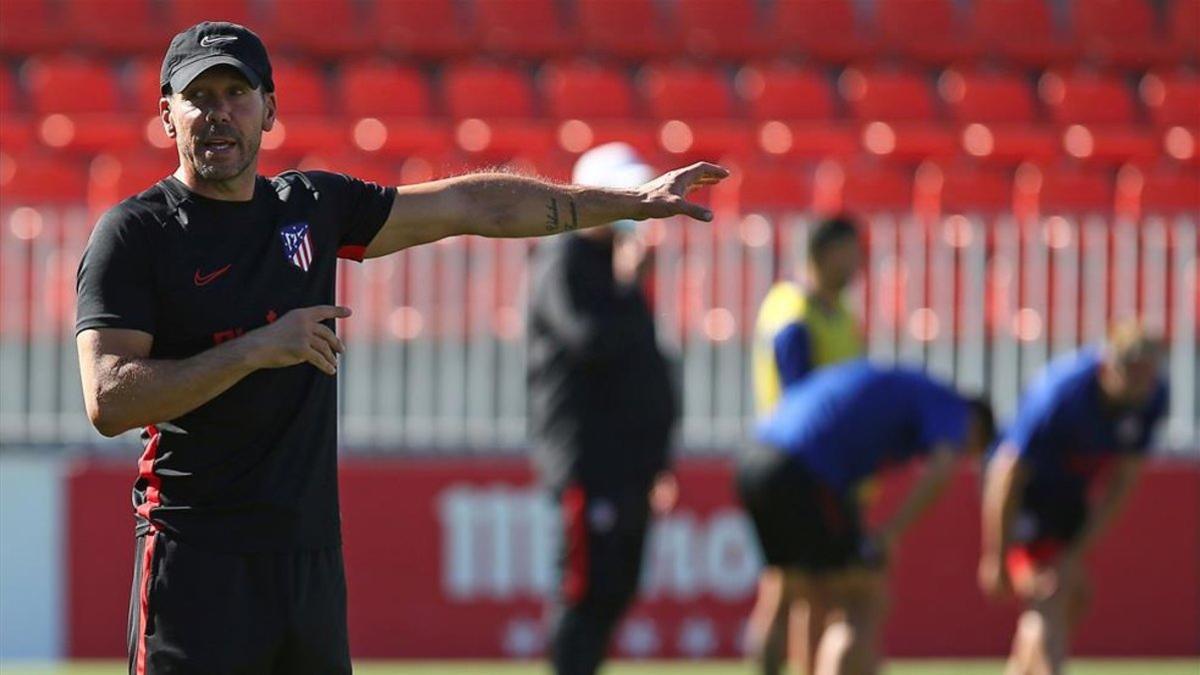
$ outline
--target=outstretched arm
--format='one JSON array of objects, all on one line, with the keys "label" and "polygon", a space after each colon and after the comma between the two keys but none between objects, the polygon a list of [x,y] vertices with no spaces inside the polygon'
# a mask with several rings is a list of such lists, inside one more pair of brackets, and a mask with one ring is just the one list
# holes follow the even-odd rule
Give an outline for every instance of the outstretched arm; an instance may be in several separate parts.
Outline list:
[{"label": "outstretched arm", "polygon": [[712,220],[712,212],[685,199],[688,193],[703,186],[715,184],[727,176],[729,171],[714,164],[699,163],[668,172],[636,188],[618,189],[555,184],[534,178],[500,173],[482,173],[399,187],[388,219],[365,251],[365,257],[376,257],[450,236],[466,234],[506,238],[542,236],[597,226],[619,220],[639,220],[683,215],[706,221]]}]

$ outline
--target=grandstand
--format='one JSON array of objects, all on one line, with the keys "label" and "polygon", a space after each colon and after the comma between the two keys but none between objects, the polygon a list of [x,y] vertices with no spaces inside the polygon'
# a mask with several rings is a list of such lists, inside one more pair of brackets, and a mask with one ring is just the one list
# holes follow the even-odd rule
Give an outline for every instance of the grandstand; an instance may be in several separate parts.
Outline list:
[{"label": "grandstand", "polygon": [[[11,383],[0,397],[0,438],[10,443],[94,441],[80,412],[70,334],[74,267],[91,223],[101,210],[171,171],[176,161],[155,114],[159,54],[170,34],[204,16],[227,16],[258,29],[276,55],[281,124],[264,138],[263,171],[327,167],[377,181],[407,183],[492,164],[564,179],[575,156],[594,144],[624,139],[663,167],[705,158],[733,166],[736,177],[711,197],[720,221],[711,229],[664,226],[658,285],[664,327],[685,353],[689,445],[723,447],[740,437],[749,408],[742,352],[752,304],[791,257],[785,251],[812,213],[847,208],[871,217],[871,276],[860,294],[874,355],[925,360],[968,383],[991,386],[1006,412],[1019,388],[1009,362],[1028,375],[1053,351],[1099,336],[1107,320],[1138,311],[1171,332],[1176,403],[1168,443],[1181,448],[1196,442],[1194,221],[1200,210],[1200,78],[1197,74],[1200,1],[884,0],[476,0],[366,1],[4,0],[0,23],[0,188],[3,194],[3,363]],[[524,436],[520,346],[524,245],[507,242],[455,242],[362,269],[347,269],[343,297],[361,311],[346,330],[362,344],[347,357],[346,438],[353,446],[521,446]],[[402,377],[373,379],[381,367]]]},{"label": "grandstand", "polygon": [[[659,169],[704,159],[725,163],[732,177],[705,197],[716,215],[714,224],[655,222],[652,291],[661,336],[679,351],[684,397],[681,443],[688,457],[728,457],[753,421],[748,365],[754,310],[772,281],[792,273],[815,216],[847,208],[867,223],[864,281],[852,290],[871,357],[920,365],[992,397],[1002,419],[1013,411],[1020,390],[1052,355],[1098,339],[1112,320],[1137,315],[1169,336],[1172,411],[1159,440],[1163,454],[1194,460],[1200,452],[1200,0],[0,0],[0,441],[9,460],[30,448],[81,463],[82,469],[54,469],[39,499],[69,488],[72,499],[49,500],[72,562],[69,580],[52,587],[68,616],[45,620],[62,639],[32,651],[78,657],[117,657],[122,647],[103,631],[108,612],[128,601],[126,535],[134,438],[102,439],[87,423],[74,344],[74,274],[95,218],[113,204],[175,170],[178,160],[157,116],[159,64],[171,35],[203,18],[237,20],[258,32],[272,51],[280,124],[264,137],[260,171],[330,169],[385,183],[413,183],[489,165],[566,180],[575,157],[594,145],[619,139],[633,145]],[[457,238],[339,271],[339,301],[355,310],[340,329],[347,342],[341,377],[341,438],[352,466],[344,513],[379,518],[364,501],[391,497],[368,476],[379,461],[414,456],[450,461],[453,472],[432,464],[436,487],[473,506],[462,510],[459,539],[469,545],[471,528],[512,528],[512,550],[524,550],[523,527],[542,522],[543,513],[492,482],[528,480],[516,462],[498,469],[461,460],[519,456],[527,446],[523,317],[529,242]],[[1119,621],[1137,614],[1112,604],[1101,608],[1105,628],[1085,631],[1084,648],[1100,655],[1194,654],[1197,618],[1173,600],[1177,585],[1197,582],[1176,560],[1152,560],[1163,586],[1140,597],[1175,611],[1159,642],[1137,642]],[[545,578],[504,585],[464,552],[458,570],[492,592],[452,600],[479,600],[487,610],[459,616],[430,601],[437,627],[450,620],[504,625],[522,639],[539,609]],[[400,654],[382,631],[366,634],[359,615],[393,616],[388,594],[356,586],[355,563],[406,566],[398,550],[371,563],[356,559],[353,543],[366,538],[346,516],[354,642],[368,656],[445,656],[437,637],[407,626],[414,649]],[[909,656],[998,654],[1004,640],[980,637],[984,626],[1010,628],[1010,616],[965,617],[952,645],[892,638]],[[722,641],[711,653],[732,657],[748,591],[710,592],[706,576],[678,593],[718,597]],[[1139,502],[1143,519],[1194,502],[1194,473],[1160,475],[1161,506]],[[696,527],[698,541],[734,530],[707,511]],[[38,484],[41,469],[9,473],[4,490]],[[497,639],[466,656],[495,657],[534,653],[502,650]],[[698,481],[722,496],[727,476],[697,472]],[[436,509],[423,501],[402,516],[427,520]],[[964,532],[976,522],[943,517],[946,532]],[[959,483],[956,504],[975,504],[975,494]],[[963,613],[984,612],[972,586]],[[432,541],[442,531],[431,521],[415,527]],[[446,573],[429,552],[427,579]],[[1171,544],[1195,559],[1194,539]],[[713,571],[711,587],[734,576]],[[1120,563],[1109,565],[1108,578],[1120,578]]]}]

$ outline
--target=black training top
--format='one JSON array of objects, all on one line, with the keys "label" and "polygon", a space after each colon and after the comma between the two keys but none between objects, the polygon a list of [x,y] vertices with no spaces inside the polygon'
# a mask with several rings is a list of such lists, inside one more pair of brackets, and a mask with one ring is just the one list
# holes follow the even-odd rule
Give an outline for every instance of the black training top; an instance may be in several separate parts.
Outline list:
[{"label": "black training top", "polygon": [[[216,201],[193,193],[175,178],[168,178],[107,211],[97,223],[81,262],[77,279],[77,332],[94,328],[133,328],[153,335],[152,359],[184,359],[266,324],[293,309],[335,302],[336,257],[358,260],[388,216],[396,191],[339,174],[320,172],[287,172],[273,179],[258,177],[251,202]],[[133,493],[139,535],[153,528],[199,546],[228,551],[296,550],[336,545],[341,542],[336,473],[336,379],[305,363],[289,367],[256,371],[204,405],[180,417],[144,428],[144,449]]]},{"label": "black training top", "polygon": [[640,288],[620,285],[613,279],[613,243],[596,241],[568,233],[540,246],[533,273],[528,326],[528,373],[531,432],[535,442],[534,457],[542,482],[555,492],[576,481],[591,490],[644,492],[669,462],[669,445],[678,410],[675,388],[669,364],[658,344],[653,316]]}]

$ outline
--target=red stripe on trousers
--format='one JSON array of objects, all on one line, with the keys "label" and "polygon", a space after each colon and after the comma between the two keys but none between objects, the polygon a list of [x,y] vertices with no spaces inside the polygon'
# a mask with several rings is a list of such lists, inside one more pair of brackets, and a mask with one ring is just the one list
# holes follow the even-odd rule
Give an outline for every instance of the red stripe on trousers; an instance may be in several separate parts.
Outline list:
[{"label": "red stripe on trousers", "polygon": [[586,523],[586,498],[582,487],[573,484],[562,493],[562,516],[564,520],[567,546],[567,558],[562,583],[562,591],[566,600],[572,604],[580,602],[588,592],[588,547]]},{"label": "red stripe on trousers", "polygon": [[138,462],[139,477],[146,479],[147,483],[144,502],[137,507],[137,514],[150,523],[151,533],[155,531],[151,518],[151,510],[160,504],[160,494],[161,480],[154,472],[154,463],[161,438],[161,433],[154,425],[146,426],[149,438],[143,453]]},{"label": "red stripe on trousers", "polygon": [[146,535],[146,541],[142,560],[141,581],[139,589],[139,619],[136,643],[137,654],[135,669],[135,675],[145,675],[146,669],[146,632],[148,621],[149,586],[152,572],[152,563],[157,535],[153,531]]}]

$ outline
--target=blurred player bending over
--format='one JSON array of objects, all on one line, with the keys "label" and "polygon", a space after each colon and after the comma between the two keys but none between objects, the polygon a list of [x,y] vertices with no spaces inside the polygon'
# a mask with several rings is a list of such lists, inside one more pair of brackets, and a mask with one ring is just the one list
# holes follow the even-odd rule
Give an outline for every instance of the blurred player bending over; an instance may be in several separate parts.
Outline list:
[{"label": "blurred player bending over", "polygon": [[[652,502],[656,512],[670,510],[676,493],[674,477],[668,473],[670,436],[677,418],[676,398],[666,360],[657,341],[653,316],[640,285],[648,253],[631,221],[621,221],[608,228],[598,228],[548,241],[537,254],[529,317],[529,392],[536,461],[543,484],[563,508],[559,588],[551,616],[551,651],[555,673],[589,675],[598,670],[616,624],[636,594]],[[654,174],[626,144],[613,143],[594,148],[580,157],[572,179],[579,184],[625,187],[642,183]]]},{"label": "blurred player bending over", "polygon": [[[986,474],[982,521],[983,551],[978,575],[983,591],[995,597],[1012,591],[1026,607],[1017,624],[1007,674],[1058,674],[1063,670],[1071,632],[1083,615],[1090,591],[1081,559],[1119,511],[1134,484],[1154,427],[1167,410],[1167,385],[1160,371],[1164,348],[1162,342],[1131,323],[1115,328],[1103,349],[1087,349],[1055,359],[1021,400],[1016,419],[992,458]],[[1103,485],[1098,498],[1089,503],[1089,486],[1098,479]]]},{"label": "blurred player bending over", "polygon": [[[773,609],[765,640],[750,644],[765,674],[780,673],[782,662],[770,649],[786,637],[790,606],[797,601],[808,601],[828,608],[830,621],[812,626],[820,634],[813,660],[817,675],[877,673],[877,645],[885,609],[885,570],[889,554],[902,532],[936,499],[953,473],[956,452],[981,453],[994,433],[990,408],[983,402],[970,401],[918,371],[877,367],[862,359],[822,368],[786,390],[775,410],[758,425],[757,444],[740,459],[737,475],[739,494],[753,521],[767,564],[783,571],[783,589]],[[883,467],[925,457],[924,471],[900,506],[878,530],[864,533],[855,489]]]},{"label": "blurred player bending over", "polygon": [[[786,280],[776,283],[765,296],[757,317],[752,362],[757,414],[762,417],[770,413],[777,403],[783,390],[799,381],[815,369],[862,356],[862,342],[858,320],[844,306],[844,293],[859,271],[861,254],[857,227],[852,219],[844,215],[821,220],[809,233],[807,251],[807,289],[798,281]],[[783,571],[768,564],[760,577],[756,602],[747,628],[749,642],[764,650],[768,661],[782,662],[790,645],[794,660],[801,662],[804,672],[811,672],[816,649],[826,618],[825,608],[806,600],[794,603],[790,638],[768,639],[783,587]]]},{"label": "blurred player bending over", "polygon": [[561,186],[507,174],[477,174],[394,189],[326,172],[287,172],[272,179],[256,175],[261,136],[276,123],[276,100],[267,51],[255,33],[230,23],[200,23],[173,37],[162,66],[159,111],[165,131],[176,143],[180,165],[175,173],[108,211],[95,226],[78,274],[77,342],[87,415],[105,436],[141,427],[144,447],[135,488],[137,565],[131,602],[129,644],[131,673],[320,673],[350,673],[336,477],[336,360],[344,348],[332,320],[351,316],[348,308],[334,306],[336,258],[362,260],[462,233],[504,238],[548,235],[618,221],[684,215],[709,220],[709,212],[683,198],[690,190],[722,180],[725,170],[705,163],[668,173],[633,189],[607,189]]}]

